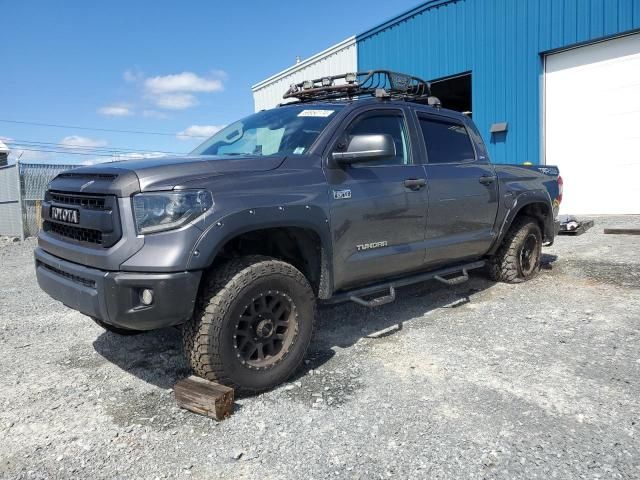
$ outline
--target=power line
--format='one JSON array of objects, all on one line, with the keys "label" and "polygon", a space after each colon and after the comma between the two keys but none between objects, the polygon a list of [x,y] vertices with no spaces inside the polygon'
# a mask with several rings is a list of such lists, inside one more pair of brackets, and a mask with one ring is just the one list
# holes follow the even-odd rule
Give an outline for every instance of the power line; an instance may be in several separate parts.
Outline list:
[{"label": "power line", "polygon": [[158,153],[176,155],[184,155],[185,153],[155,150],[153,151],[122,147],[113,147],[103,146],[99,147],[83,146],[69,145],[61,143],[43,142],[42,141],[13,139],[5,143],[12,145],[16,148],[20,148],[20,146],[33,147],[39,147],[50,148],[52,147],[66,149],[74,149],[104,152],[133,153],[133,152],[140,153],[149,153],[153,154]]},{"label": "power line", "polygon": [[39,149],[23,148],[19,148],[20,151],[25,151],[40,152],[47,153],[70,154],[76,155],[93,156],[110,157],[112,158],[118,156],[118,154],[105,154],[99,153],[77,152],[70,151],[52,150]]},{"label": "power line", "polygon": [[92,127],[87,127],[67,125],[33,122],[4,119],[0,119],[0,122],[7,123],[49,127],[70,129],[94,131],[137,134],[150,135],[169,136],[174,137],[179,136],[184,137],[205,139],[209,136],[203,136],[184,134],[179,134],[164,132],[159,132],[139,131],[131,130],[111,129]]}]

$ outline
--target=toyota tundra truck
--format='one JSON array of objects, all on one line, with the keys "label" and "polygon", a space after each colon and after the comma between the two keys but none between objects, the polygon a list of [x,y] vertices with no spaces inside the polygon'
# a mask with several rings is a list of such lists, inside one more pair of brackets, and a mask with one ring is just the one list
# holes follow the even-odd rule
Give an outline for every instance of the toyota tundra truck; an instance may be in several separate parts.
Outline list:
[{"label": "toyota tundra truck", "polygon": [[34,256],[39,286],[53,298],[95,320],[103,329],[123,335],[182,325],[185,356],[196,375],[250,393],[266,390],[286,380],[299,367],[312,336],[317,302],[353,301],[371,308],[394,300],[397,287],[433,279],[452,285],[467,280],[469,270],[481,269],[494,281],[519,282],[533,278],[540,268],[542,246],[554,241],[563,186],[556,166],[492,165],[479,131],[468,116],[444,108],[430,93],[429,84],[417,78],[387,71],[372,71],[316,79],[294,85],[284,94],[289,103],[248,116],[222,129],[186,156],[142,159],[83,167],[62,173],[51,181],[42,204],[43,223]]}]

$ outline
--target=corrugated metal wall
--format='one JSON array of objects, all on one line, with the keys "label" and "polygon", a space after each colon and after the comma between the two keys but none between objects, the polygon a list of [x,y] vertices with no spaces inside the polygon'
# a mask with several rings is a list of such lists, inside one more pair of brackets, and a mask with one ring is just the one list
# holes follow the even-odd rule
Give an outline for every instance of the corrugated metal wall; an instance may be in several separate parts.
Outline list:
[{"label": "corrugated metal wall", "polygon": [[41,227],[42,221],[40,211],[41,203],[50,181],[61,172],[83,166],[79,164],[41,164],[21,163],[5,167],[0,167],[0,235],[6,235],[20,237],[35,236]]},{"label": "corrugated metal wall", "polygon": [[[492,160],[498,163],[539,162],[541,155],[541,123],[543,60],[541,53],[619,34],[640,28],[640,0],[436,0],[427,3],[358,36],[358,70],[386,68],[416,75],[429,80],[472,71],[473,117],[490,149]],[[504,121],[509,122],[509,130],[504,138],[492,138],[489,132],[490,124]]]},{"label": "corrugated metal wall", "polygon": [[0,167],[0,235],[5,235],[17,237],[23,237],[22,223],[20,205],[19,173],[16,165]]},{"label": "corrugated metal wall", "polygon": [[298,83],[308,79],[313,79],[357,70],[356,37],[351,38],[337,44],[324,51],[319,53],[300,63],[257,84],[252,87],[256,111],[275,107],[277,104],[284,103],[282,96],[288,89],[292,83]]}]

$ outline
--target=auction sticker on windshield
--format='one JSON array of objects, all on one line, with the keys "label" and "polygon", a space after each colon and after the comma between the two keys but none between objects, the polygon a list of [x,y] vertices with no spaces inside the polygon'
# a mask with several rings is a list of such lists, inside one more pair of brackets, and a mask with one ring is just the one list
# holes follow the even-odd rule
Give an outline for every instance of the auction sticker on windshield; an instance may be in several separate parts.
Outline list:
[{"label": "auction sticker on windshield", "polygon": [[298,115],[298,117],[324,117],[322,118],[328,117],[335,112],[333,111],[335,110],[319,110],[315,109],[317,110],[305,110],[301,111]]}]

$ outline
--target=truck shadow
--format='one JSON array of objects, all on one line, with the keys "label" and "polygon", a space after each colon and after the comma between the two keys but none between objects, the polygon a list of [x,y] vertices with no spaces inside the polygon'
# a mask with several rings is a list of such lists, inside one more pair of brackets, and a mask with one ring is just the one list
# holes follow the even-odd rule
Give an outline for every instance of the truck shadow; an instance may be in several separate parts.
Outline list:
[{"label": "truck shadow", "polygon": [[[395,303],[371,309],[351,303],[319,306],[315,334],[304,362],[294,376],[293,380],[303,377],[311,370],[318,368],[332,359],[336,348],[349,348],[365,337],[382,339],[399,333],[408,321],[430,325],[438,321],[438,317],[423,318],[429,312],[444,308],[457,308],[473,301],[473,296],[492,287],[495,283],[476,273],[465,283],[452,288],[432,281],[398,289]],[[124,337],[105,331],[92,343],[96,352],[115,365],[146,382],[164,389],[172,388],[176,382],[191,373],[182,353],[181,332],[179,328],[169,328],[134,336]],[[542,259],[543,271],[552,269],[557,257],[545,254]]]}]

